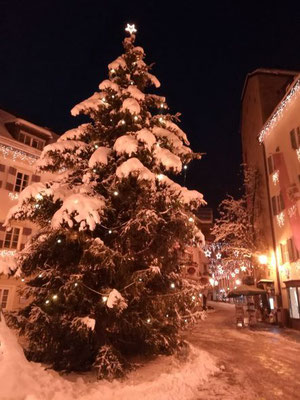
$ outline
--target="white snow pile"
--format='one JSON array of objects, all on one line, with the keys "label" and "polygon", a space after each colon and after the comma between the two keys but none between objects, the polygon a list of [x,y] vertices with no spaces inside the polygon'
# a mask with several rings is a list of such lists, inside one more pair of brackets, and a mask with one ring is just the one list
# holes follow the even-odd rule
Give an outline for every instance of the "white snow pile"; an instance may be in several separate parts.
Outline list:
[{"label": "white snow pile", "polygon": [[102,146],[98,148],[97,149],[92,155],[89,160],[89,168],[93,168],[97,163],[107,165],[108,163],[108,157],[111,152],[111,149]]},{"label": "white snow pile", "polygon": [[16,259],[15,257],[16,253],[14,250],[0,250],[0,275],[2,274],[7,275],[12,271],[10,270],[15,270],[17,266]]},{"label": "white snow pile", "polygon": [[157,88],[159,88],[161,84],[160,83],[156,76],[155,76],[152,74],[148,72],[146,74],[148,78],[151,83],[152,84]]},{"label": "white snow pile", "polygon": [[87,316],[88,317],[76,318],[72,321],[72,325],[83,325],[88,329],[89,329],[93,331],[95,328],[95,319],[91,318]]},{"label": "white snow pile", "polygon": [[136,132],[137,136],[136,135],[138,141],[145,143],[148,149],[151,150],[152,146],[156,143],[156,139],[155,137],[148,129],[144,128]]},{"label": "white snow pile", "polygon": [[145,94],[139,90],[136,86],[137,85],[130,85],[128,88],[124,89],[123,88],[123,93],[126,94],[128,94],[133,98],[137,100],[141,101],[145,100]]},{"label": "white snow pile", "polygon": [[79,140],[91,125],[90,123],[86,123],[81,125],[76,128],[71,129],[67,131],[62,135],[58,138],[57,143],[62,142],[66,140]]},{"label": "white snow pile", "polygon": [[141,163],[141,161],[134,157],[133,157],[122,163],[116,170],[116,174],[118,178],[123,179],[121,178],[126,178],[131,174],[135,175],[137,176],[139,180],[145,180],[154,181],[155,177],[153,173]]},{"label": "white snow pile", "polygon": [[158,146],[155,150],[154,155],[157,161],[161,164],[168,170],[172,169],[175,171],[180,172],[182,169],[182,163],[179,157],[177,156],[167,149],[159,147]]},{"label": "white snow pile", "polygon": [[107,80],[102,81],[99,85],[99,89],[101,90],[105,90],[110,89],[116,92],[116,93],[120,93],[119,85],[107,79]]},{"label": "white snow pile", "polygon": [[98,110],[99,106],[107,106],[105,102],[103,102],[103,94],[99,92],[95,92],[92,96],[81,102],[73,107],[71,111],[71,115],[76,116],[80,114],[82,112],[84,113],[89,111],[90,110]]},{"label": "white snow pile", "polygon": [[76,375],[62,376],[51,370],[45,370],[42,365],[27,361],[19,344],[13,332],[6,326],[3,317],[0,323],[0,400],[113,400],[117,399],[126,400],[191,400],[199,397],[199,389],[209,380],[211,376],[219,371],[216,365],[216,361],[205,351],[192,348],[187,361],[180,361],[173,357],[162,356],[129,374],[128,379],[121,382],[116,380],[110,383],[103,381],[96,381],[90,376]]},{"label": "white snow pile", "polygon": [[127,305],[126,301],[119,291],[118,291],[115,289],[113,289],[109,294],[106,304],[108,308],[115,308],[121,311],[127,308],[128,305]]},{"label": "white snow pile", "polygon": [[122,56],[120,56],[108,65],[109,70],[115,69],[116,71],[119,68],[126,69],[127,67],[125,60]]},{"label": "white snow pile", "polygon": [[126,112],[127,110],[130,114],[135,115],[140,113],[140,106],[137,100],[133,98],[129,97],[124,100],[122,104],[121,111]]},{"label": "white snow pile", "polygon": [[102,213],[105,203],[104,198],[91,197],[87,195],[78,193],[77,194],[73,194],[65,198],[62,205],[59,210],[56,211],[52,218],[51,225],[53,229],[58,229],[65,223],[67,223],[69,227],[73,227],[74,223],[74,219],[79,225],[79,231],[89,228],[92,232],[96,228],[96,224],[100,224],[100,216]]},{"label": "white snow pile", "polygon": [[118,155],[127,154],[131,157],[132,153],[136,153],[138,148],[138,143],[136,139],[132,136],[128,135],[124,135],[120,137],[115,141],[113,148],[117,153]]}]

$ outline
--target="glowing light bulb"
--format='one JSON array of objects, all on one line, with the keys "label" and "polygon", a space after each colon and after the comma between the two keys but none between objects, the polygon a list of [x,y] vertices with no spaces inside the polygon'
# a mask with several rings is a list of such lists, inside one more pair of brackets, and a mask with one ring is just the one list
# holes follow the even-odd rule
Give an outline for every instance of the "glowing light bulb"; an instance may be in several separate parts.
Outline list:
[{"label": "glowing light bulb", "polygon": [[96,173],[98,171],[95,169],[93,169],[93,172]]},{"label": "glowing light bulb", "polygon": [[175,287],[175,283],[172,282],[170,285],[170,286],[173,290]]},{"label": "glowing light bulb", "polygon": [[45,304],[49,304],[50,302],[50,300],[46,300],[45,303]]},{"label": "glowing light bulb", "polygon": [[114,95],[111,96],[113,100],[115,97]]},{"label": "glowing light bulb", "polygon": [[182,167],[186,170],[188,167],[189,166],[185,165]]},{"label": "glowing light bulb", "polygon": [[236,279],[235,283],[237,284],[235,285],[240,285],[241,284],[241,280],[240,279]]},{"label": "glowing light bulb", "polygon": [[115,73],[115,69],[111,69],[110,71],[111,73]]},{"label": "glowing light bulb", "polygon": [[104,303],[107,302],[108,298],[107,296],[104,296],[103,295],[102,300]]},{"label": "glowing light bulb", "polygon": [[61,243],[63,241],[61,239],[57,239],[57,243]]},{"label": "glowing light bulb", "polygon": [[94,146],[97,150],[99,146],[97,144]]},{"label": "glowing light bulb", "polygon": [[134,116],[134,120],[137,121],[138,120],[138,116]]},{"label": "glowing light bulb", "polygon": [[157,178],[160,182],[163,178],[163,174],[158,174],[157,177]]},{"label": "glowing light bulb", "polygon": [[118,196],[119,195],[118,191],[115,191],[113,192],[114,196]]},{"label": "glowing light bulb", "polygon": [[164,120],[161,116],[159,119],[159,123],[160,121],[162,123]]},{"label": "glowing light bulb", "polygon": [[121,124],[124,125],[125,124],[125,120],[121,120]]},{"label": "glowing light bulb", "polygon": [[194,218],[190,217],[189,217],[188,221],[190,222],[194,222]]},{"label": "glowing light bulb", "polygon": [[106,102],[106,98],[104,96],[102,99],[103,102]]},{"label": "glowing light bulb", "polygon": [[42,274],[39,274],[38,277],[41,278],[42,276]]},{"label": "glowing light bulb", "polygon": [[36,196],[37,201],[38,200],[42,200],[43,198],[43,197],[39,192]]},{"label": "glowing light bulb", "polygon": [[53,295],[52,298],[53,300],[57,300],[58,296],[57,295]]},{"label": "glowing light bulb", "polygon": [[78,283],[75,283],[74,286],[77,287],[78,285]]},{"label": "glowing light bulb", "polygon": [[161,103],[160,107],[163,108],[164,108],[164,103]]},{"label": "glowing light bulb", "polygon": [[149,317],[147,320],[147,323],[150,323],[151,321],[151,319]]},{"label": "glowing light bulb", "polygon": [[109,230],[108,233],[111,234],[112,234],[112,230]]},{"label": "glowing light bulb", "polygon": [[192,299],[193,300],[197,299],[196,298],[193,294]]},{"label": "glowing light bulb", "polygon": [[24,282],[25,280],[26,279],[22,278],[21,281]]}]

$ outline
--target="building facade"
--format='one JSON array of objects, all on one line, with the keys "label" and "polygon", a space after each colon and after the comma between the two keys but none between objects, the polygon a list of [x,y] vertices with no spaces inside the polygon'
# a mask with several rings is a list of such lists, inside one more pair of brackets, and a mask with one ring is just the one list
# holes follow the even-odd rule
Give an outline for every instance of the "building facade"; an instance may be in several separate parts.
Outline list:
[{"label": "building facade", "polygon": [[257,229],[262,232],[263,240],[262,252],[266,255],[264,268],[259,279],[261,285],[271,293],[275,289],[276,298],[271,297],[274,306],[278,311],[278,320],[285,325],[300,329],[300,221],[299,211],[300,191],[299,181],[300,173],[299,161],[300,157],[300,97],[299,93],[300,81],[297,73],[288,71],[258,70],[247,76],[242,98],[242,113],[241,130],[244,162],[248,165],[257,169],[261,178],[259,189],[259,194],[261,198],[261,211],[255,222]]},{"label": "building facade", "polygon": [[0,274],[0,308],[7,310],[14,310],[19,308],[24,301],[18,294],[18,289],[22,283],[22,279],[7,278],[10,268],[14,266],[14,261],[13,257],[16,252],[23,249],[27,240],[28,240],[34,231],[34,225],[27,221],[13,223],[11,228],[4,227],[3,224],[10,208],[15,205],[20,192],[29,184],[40,181],[40,176],[36,174],[34,165],[40,154],[44,146],[56,140],[58,136],[46,128],[44,128],[25,120],[3,110],[0,110]]}]

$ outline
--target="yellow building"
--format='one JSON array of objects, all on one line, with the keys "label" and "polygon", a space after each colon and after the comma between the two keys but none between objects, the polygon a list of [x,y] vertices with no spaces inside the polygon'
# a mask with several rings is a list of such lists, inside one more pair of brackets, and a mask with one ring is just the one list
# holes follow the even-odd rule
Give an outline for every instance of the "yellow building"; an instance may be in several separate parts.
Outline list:
[{"label": "yellow building", "polygon": [[255,222],[258,229],[262,231],[264,238],[264,251],[267,256],[264,274],[262,278],[265,285],[274,283],[276,294],[275,306],[278,310],[278,319],[285,325],[300,329],[300,219],[299,212],[300,190],[300,90],[300,77],[297,73],[289,71],[265,70],[258,70],[247,77],[242,100],[242,123],[241,128],[244,162],[260,171],[261,183],[259,193],[261,197],[261,214],[257,217]]},{"label": "yellow building", "polygon": [[34,230],[34,226],[27,221],[14,223],[11,229],[4,227],[3,224],[9,209],[16,204],[19,194],[28,184],[40,181],[40,176],[36,174],[34,164],[39,157],[44,146],[51,143],[57,139],[57,135],[52,132],[48,129],[44,128],[18,117],[3,110],[0,110],[0,273],[0,308],[8,310],[18,309],[23,301],[22,297],[18,296],[18,288],[22,283],[21,279],[9,278],[6,275],[14,265],[14,261],[13,257],[16,251],[23,249],[26,242],[30,237]]}]

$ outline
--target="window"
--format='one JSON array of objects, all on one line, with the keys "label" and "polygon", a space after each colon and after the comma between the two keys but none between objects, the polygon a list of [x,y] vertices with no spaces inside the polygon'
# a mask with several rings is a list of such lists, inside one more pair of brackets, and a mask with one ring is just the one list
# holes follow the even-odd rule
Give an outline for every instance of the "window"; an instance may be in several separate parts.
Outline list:
[{"label": "window", "polygon": [[[297,287],[291,287],[289,288],[290,306],[290,317],[293,318],[299,319],[300,318],[299,309],[299,296],[300,290],[299,292],[300,287],[296,288]],[[298,292],[297,294],[297,290],[298,288]]]},{"label": "window", "polygon": [[14,227],[9,230],[8,230],[5,231],[4,246],[6,248],[12,249],[16,249],[18,245],[18,243],[20,232],[20,228]]},{"label": "window", "polygon": [[14,189],[15,192],[20,192],[28,185],[29,181],[29,175],[19,172],[17,172],[15,184]]},{"label": "window", "polygon": [[293,149],[298,149],[300,146],[300,127],[298,127],[290,131],[290,135],[291,145]]},{"label": "window", "polygon": [[5,309],[7,306],[9,291],[8,289],[1,289],[0,287],[0,308]]},{"label": "window", "polygon": [[18,136],[18,140],[23,143],[34,148],[41,150],[43,149],[45,142],[46,141],[42,140],[30,135],[30,134],[20,131]]},{"label": "window", "polygon": [[280,194],[276,196],[273,196],[271,200],[272,200],[272,204],[273,214],[275,216],[279,214],[285,209],[285,206],[283,198],[281,191]]},{"label": "window", "polygon": [[272,174],[273,173],[275,169],[273,156],[269,156],[268,159],[268,164],[269,174]]}]

